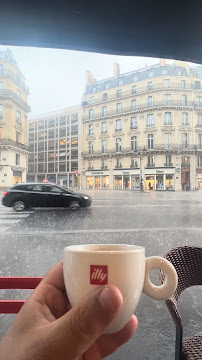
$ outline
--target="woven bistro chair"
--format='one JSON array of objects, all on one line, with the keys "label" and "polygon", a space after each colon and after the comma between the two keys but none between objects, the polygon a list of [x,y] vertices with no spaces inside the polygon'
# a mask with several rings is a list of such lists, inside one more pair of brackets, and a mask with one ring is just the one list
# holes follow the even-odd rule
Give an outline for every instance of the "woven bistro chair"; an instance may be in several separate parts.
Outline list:
[{"label": "woven bistro chair", "polygon": [[[183,246],[172,249],[162,256],[172,263],[176,270],[178,275],[178,285],[176,291],[172,297],[165,301],[169,311],[176,326],[176,335],[175,356],[175,360],[195,360],[202,359],[202,333],[183,340],[183,329],[182,324],[181,317],[178,311],[177,304],[179,298],[182,292],[186,289],[192,286],[198,285],[202,285],[202,248],[198,247],[188,246]],[[160,270],[160,283],[163,284],[165,277],[164,273]]]}]

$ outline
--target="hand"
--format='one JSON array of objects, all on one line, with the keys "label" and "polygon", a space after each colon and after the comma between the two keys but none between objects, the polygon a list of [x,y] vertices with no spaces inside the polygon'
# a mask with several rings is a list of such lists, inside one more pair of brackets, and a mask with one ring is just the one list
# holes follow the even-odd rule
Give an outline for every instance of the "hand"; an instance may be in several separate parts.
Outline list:
[{"label": "hand", "polygon": [[137,319],[133,315],[124,328],[117,333],[102,335],[105,329],[117,315],[121,308],[123,300],[120,291],[113,285],[103,287],[93,292],[71,309],[64,287],[63,268],[62,262],[61,262],[51,269],[26,302],[21,309],[12,325],[4,337],[0,345],[0,360],[101,360],[115,351],[123,344],[130,339],[137,327]]}]

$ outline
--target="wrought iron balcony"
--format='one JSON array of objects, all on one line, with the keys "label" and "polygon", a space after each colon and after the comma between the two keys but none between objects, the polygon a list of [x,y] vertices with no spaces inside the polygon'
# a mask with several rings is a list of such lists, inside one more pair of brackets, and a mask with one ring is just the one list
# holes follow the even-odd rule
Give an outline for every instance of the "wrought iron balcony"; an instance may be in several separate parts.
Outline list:
[{"label": "wrought iron balcony", "polygon": [[154,163],[152,164],[147,164],[147,166],[145,167],[150,168],[155,168],[155,164]]},{"label": "wrought iron balcony", "polygon": [[166,122],[165,120],[164,125],[165,126],[172,126],[174,124],[170,121],[171,122]]},{"label": "wrought iron balcony", "polygon": [[172,109],[177,108],[183,109],[186,108],[193,108],[195,103],[191,102],[187,102],[175,100],[171,100],[168,105],[167,103],[166,105],[164,101],[159,101],[153,102],[152,106],[148,107],[147,103],[139,105],[138,104],[135,108],[131,106],[123,108],[117,113],[116,109],[107,112],[107,116],[106,114],[104,117],[102,113],[93,114],[92,116],[87,115],[82,118],[84,122],[87,121],[102,119],[105,117],[117,116],[118,115],[123,115],[127,113],[136,113],[144,111],[166,108]]},{"label": "wrought iron balcony", "polygon": [[155,126],[154,122],[153,124],[146,124],[147,129],[149,127],[155,127]]},{"label": "wrought iron balcony", "polygon": [[115,165],[115,169],[121,169],[122,168],[122,164],[118,165]]},{"label": "wrought iron balcony", "polygon": [[181,167],[190,167],[190,163],[181,163]]},{"label": "wrought iron balcony", "polygon": [[135,164],[131,164],[130,167],[131,169],[135,169],[138,168],[138,164],[136,162]]},{"label": "wrought iron balcony", "polygon": [[132,130],[133,129],[137,129],[138,128],[137,125],[132,125],[134,126],[131,125],[130,129]]},{"label": "wrought iron balcony", "polygon": [[94,170],[94,167],[88,167],[88,170]]},{"label": "wrought iron balcony", "polygon": [[101,166],[101,170],[107,170],[108,168],[108,166]]},{"label": "wrought iron balcony", "polygon": [[10,98],[12,99],[19,104],[28,112],[30,112],[31,108],[30,107],[25,101],[21,99],[21,97],[16,94],[16,93],[11,90],[3,89],[5,90],[0,90],[0,99],[5,98]]},{"label": "wrought iron balcony", "polygon": [[183,126],[190,126],[190,123],[186,122],[181,124]]},{"label": "wrought iron balcony", "polygon": [[202,128],[202,124],[198,124],[200,123],[196,124],[195,128],[196,127]]},{"label": "wrought iron balcony", "polygon": [[173,163],[164,163],[164,166],[167,167],[173,167]]},{"label": "wrought iron balcony", "polygon": [[107,133],[107,129],[106,131],[101,131],[101,134],[106,134]]},{"label": "wrought iron balcony", "polygon": [[0,140],[0,146],[12,146],[23,150],[28,151],[28,146],[26,145],[15,141],[7,138],[4,138]]},{"label": "wrought iron balcony", "polygon": [[[169,86],[164,86],[163,82],[158,82],[160,83],[155,83],[151,85],[142,86],[138,86],[138,83],[136,89],[137,90],[132,90],[122,91],[122,93],[118,96],[119,98],[123,98],[131,96],[134,94],[140,94],[161,90],[170,89],[170,90],[174,89],[178,89],[182,91],[186,90],[193,90],[194,88],[194,84],[188,85],[190,84],[186,84],[184,85],[186,86],[182,87],[180,82],[170,82]],[[102,102],[111,100],[115,100],[117,99],[117,93],[115,93],[111,95],[107,94],[107,97],[103,98],[103,96],[94,99],[94,104],[102,103]],[[86,106],[92,106],[89,101],[85,100],[82,105],[85,107]],[[166,103],[170,102],[169,100],[167,101],[163,101]],[[133,84],[130,85],[133,86]]]},{"label": "wrought iron balcony", "polygon": [[103,155],[107,156],[109,156],[114,155],[112,156],[121,155],[127,155],[131,156],[135,154],[136,155],[144,155],[156,153],[179,153],[194,152],[198,150],[200,150],[200,145],[190,144],[191,145],[177,144],[155,144],[152,149],[151,149],[146,148],[146,146],[137,146],[135,150],[132,150],[131,147],[124,147],[117,151],[116,148],[112,149],[106,149],[105,153],[103,154],[101,150],[94,151],[94,152],[90,154],[89,152],[82,152],[82,156],[83,158],[87,158],[102,157]]},{"label": "wrought iron balcony", "polygon": [[120,128],[115,128],[115,132],[118,132],[123,130]]}]

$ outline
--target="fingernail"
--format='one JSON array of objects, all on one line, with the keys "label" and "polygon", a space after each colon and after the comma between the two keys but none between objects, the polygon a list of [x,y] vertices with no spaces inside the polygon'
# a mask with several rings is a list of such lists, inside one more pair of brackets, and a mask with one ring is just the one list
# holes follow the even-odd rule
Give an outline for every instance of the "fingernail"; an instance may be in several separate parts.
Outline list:
[{"label": "fingernail", "polygon": [[121,306],[123,301],[122,296],[119,290],[115,287],[104,287],[98,295],[98,299],[101,305],[108,311],[117,311]]}]

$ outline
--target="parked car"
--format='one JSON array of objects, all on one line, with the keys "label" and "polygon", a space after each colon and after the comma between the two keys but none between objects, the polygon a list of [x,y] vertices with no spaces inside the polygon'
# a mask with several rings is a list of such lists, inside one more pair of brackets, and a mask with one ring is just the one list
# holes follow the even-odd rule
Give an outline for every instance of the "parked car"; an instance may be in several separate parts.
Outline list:
[{"label": "parked car", "polygon": [[2,202],[4,206],[11,207],[16,211],[22,211],[29,208],[40,207],[62,207],[66,208],[68,207],[72,210],[77,210],[81,207],[89,207],[91,204],[91,197],[87,195],[75,192],[66,188],[50,183],[28,183],[26,184],[18,184],[13,187],[8,191],[3,194]]}]

